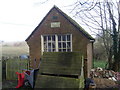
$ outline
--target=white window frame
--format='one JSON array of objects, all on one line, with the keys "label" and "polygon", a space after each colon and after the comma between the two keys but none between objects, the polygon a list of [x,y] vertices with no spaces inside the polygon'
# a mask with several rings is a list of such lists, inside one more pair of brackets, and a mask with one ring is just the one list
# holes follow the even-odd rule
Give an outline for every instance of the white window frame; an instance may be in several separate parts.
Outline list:
[{"label": "white window frame", "polygon": [[[69,52],[67,50],[70,49],[69,53],[70,52],[72,52],[72,34],[60,34],[61,35],[57,34],[59,35],[56,34],[52,34],[54,35],[41,35],[41,47],[42,55],[44,51],[45,53],[44,48],[44,36],[46,36],[47,40],[46,42],[47,44],[47,51],[45,52],[49,52],[48,49],[48,36],[51,36],[49,37],[54,36],[55,36],[55,51],[54,52]],[[67,41],[67,35],[70,35],[70,41]],[[70,42],[70,48],[67,48],[67,42]],[[66,43],[66,48],[63,48],[62,44],[65,43]],[[63,37],[63,35],[65,36],[66,41],[63,41],[62,37],[63,39],[62,35]],[[58,36],[61,36],[61,41],[58,41]],[[62,48],[57,47],[59,46],[58,43],[61,43],[61,46]],[[52,51],[53,48],[51,46],[51,52],[53,52],[53,49]],[[49,40],[50,43],[52,43],[52,37],[50,42]],[[63,49],[67,49],[65,50],[67,51],[63,51]],[[61,49],[61,51],[58,50]]]}]

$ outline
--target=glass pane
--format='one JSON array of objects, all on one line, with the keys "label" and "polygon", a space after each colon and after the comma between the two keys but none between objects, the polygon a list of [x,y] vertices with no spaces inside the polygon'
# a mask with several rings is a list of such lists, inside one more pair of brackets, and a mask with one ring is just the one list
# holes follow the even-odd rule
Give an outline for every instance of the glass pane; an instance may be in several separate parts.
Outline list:
[{"label": "glass pane", "polygon": [[58,48],[61,48],[61,43],[59,41],[58,46]]},{"label": "glass pane", "polygon": [[52,16],[52,19],[57,19],[59,17],[57,16]]},{"label": "glass pane", "polygon": [[63,49],[63,52],[66,52],[66,49]]},{"label": "glass pane", "polygon": [[57,51],[62,52],[62,50],[60,49]]},{"label": "glass pane", "polygon": [[70,50],[72,49],[67,49],[68,52],[72,51]]},{"label": "glass pane", "polygon": [[51,36],[48,36],[48,41],[52,40],[51,39]]},{"label": "glass pane", "polygon": [[70,48],[70,42],[67,42],[67,48]]},{"label": "glass pane", "polygon": [[44,41],[48,40],[47,39],[45,35],[44,37]]},{"label": "glass pane", "polygon": [[51,52],[51,49],[48,49],[48,52]]},{"label": "glass pane", "polygon": [[67,35],[67,41],[70,41],[70,35]]},{"label": "glass pane", "polygon": [[52,36],[52,41],[55,41],[55,35]]},{"label": "glass pane", "polygon": [[62,40],[65,41],[66,41],[66,35],[62,35]]},{"label": "glass pane", "polygon": [[51,46],[51,43],[48,43],[48,47],[50,50]]},{"label": "glass pane", "polygon": [[63,48],[66,48],[66,44],[67,43],[63,42]]},{"label": "glass pane", "polygon": [[61,41],[61,37],[62,36],[58,35],[58,41]]},{"label": "glass pane", "polygon": [[52,43],[52,48],[55,48],[55,43]]},{"label": "glass pane", "polygon": [[55,52],[55,49],[53,49],[53,52]]}]

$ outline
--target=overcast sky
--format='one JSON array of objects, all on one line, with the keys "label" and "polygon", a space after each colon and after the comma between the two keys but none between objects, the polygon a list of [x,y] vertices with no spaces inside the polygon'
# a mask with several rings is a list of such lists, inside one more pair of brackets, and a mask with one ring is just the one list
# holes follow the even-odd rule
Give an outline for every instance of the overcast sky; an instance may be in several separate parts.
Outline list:
[{"label": "overcast sky", "polygon": [[70,10],[64,6],[67,6],[72,4],[77,0],[49,0],[45,3],[43,2],[47,0],[0,0],[0,40],[7,42],[8,41],[24,41],[31,33],[34,29],[40,22],[43,18],[55,4],[57,6],[66,13],[70,15]]}]

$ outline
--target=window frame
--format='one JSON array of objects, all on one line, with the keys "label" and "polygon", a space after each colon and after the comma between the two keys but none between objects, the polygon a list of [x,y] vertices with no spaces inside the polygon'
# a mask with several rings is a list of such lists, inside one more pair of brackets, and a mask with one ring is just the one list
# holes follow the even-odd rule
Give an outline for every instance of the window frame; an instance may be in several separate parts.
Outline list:
[{"label": "window frame", "polygon": [[[55,51],[54,52],[68,52],[72,52],[72,34],[49,34],[47,35],[41,35],[41,50],[43,55],[43,52],[49,52],[48,50],[49,48],[48,47],[48,43],[50,43],[54,42],[55,44]],[[47,37],[46,41],[47,47],[47,51],[45,51],[44,44],[45,46],[44,37],[46,36]],[[54,36],[55,37],[55,41],[52,41],[52,38],[51,37]],[[58,40],[59,35],[61,37],[61,41]],[[48,37],[50,37],[51,38],[51,41],[48,41]],[[64,49],[63,45],[65,42],[66,47]],[[70,43],[70,47],[69,48],[67,47],[68,43]],[[52,49],[53,49],[51,45],[51,48],[50,47],[51,51],[50,52],[53,52],[53,50]],[[60,47],[59,49],[59,44],[58,46],[59,42],[61,44],[61,48]],[[62,36],[65,36],[65,40],[64,41]],[[69,39],[71,40],[68,40],[68,36],[70,36]],[[61,49],[61,51],[59,50]],[[66,51],[64,51],[64,50],[65,50]],[[68,51],[69,50],[71,51]]]}]

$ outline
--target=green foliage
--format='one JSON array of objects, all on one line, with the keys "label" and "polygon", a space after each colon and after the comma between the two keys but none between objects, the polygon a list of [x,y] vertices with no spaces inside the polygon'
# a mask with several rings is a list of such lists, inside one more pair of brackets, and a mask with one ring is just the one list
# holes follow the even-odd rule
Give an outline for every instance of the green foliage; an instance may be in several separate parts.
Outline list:
[{"label": "green foliage", "polygon": [[107,62],[103,60],[94,60],[94,64],[93,62],[94,66],[94,68],[98,67],[105,68],[105,66]]}]

